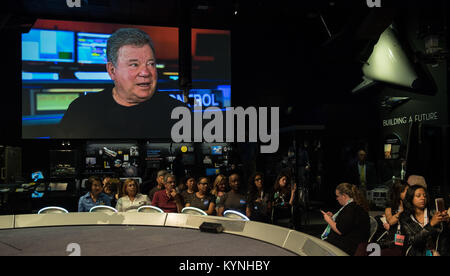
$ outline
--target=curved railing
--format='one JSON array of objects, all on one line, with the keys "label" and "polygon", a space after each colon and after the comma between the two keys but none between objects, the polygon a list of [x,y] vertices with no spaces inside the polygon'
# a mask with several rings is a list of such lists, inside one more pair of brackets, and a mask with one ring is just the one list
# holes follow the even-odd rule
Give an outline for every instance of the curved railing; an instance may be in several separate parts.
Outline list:
[{"label": "curved railing", "polygon": [[245,221],[213,216],[205,216],[186,214],[160,213],[79,213],[57,214],[41,214],[0,216],[0,229],[14,229],[38,227],[67,226],[96,225],[125,225],[148,226],[175,227],[184,228],[199,229],[202,222],[217,223],[222,225],[225,233],[242,236],[266,242],[283,248],[301,256],[348,256],[345,252],[326,242],[312,236],[290,229],[268,224],[251,221]]}]

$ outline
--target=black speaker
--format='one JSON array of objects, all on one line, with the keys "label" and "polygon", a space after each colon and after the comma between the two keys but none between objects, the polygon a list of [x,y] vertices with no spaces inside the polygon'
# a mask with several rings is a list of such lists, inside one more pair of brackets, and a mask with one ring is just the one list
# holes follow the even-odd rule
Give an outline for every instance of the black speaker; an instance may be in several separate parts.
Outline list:
[{"label": "black speaker", "polygon": [[224,228],[221,224],[217,223],[215,223],[203,222],[200,226],[200,231],[205,232],[215,233],[219,233],[223,232]]}]

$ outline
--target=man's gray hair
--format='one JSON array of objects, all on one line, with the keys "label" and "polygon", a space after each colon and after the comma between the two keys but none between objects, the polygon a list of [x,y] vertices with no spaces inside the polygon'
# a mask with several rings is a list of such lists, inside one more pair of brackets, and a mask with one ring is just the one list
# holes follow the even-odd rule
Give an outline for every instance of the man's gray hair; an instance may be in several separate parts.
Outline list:
[{"label": "man's gray hair", "polygon": [[175,180],[175,176],[173,174],[169,173],[168,173],[164,175],[164,183],[167,183],[167,180],[170,178],[174,178]]},{"label": "man's gray hair", "polygon": [[157,172],[157,177],[165,176],[168,172],[167,170],[161,170]]},{"label": "man's gray hair", "polygon": [[107,61],[112,62],[115,67],[117,65],[118,53],[120,48],[126,45],[131,45],[140,47],[145,45],[149,45],[152,50],[155,56],[155,52],[153,42],[149,35],[145,32],[139,29],[133,28],[121,28],[114,32],[109,38],[107,44]]}]

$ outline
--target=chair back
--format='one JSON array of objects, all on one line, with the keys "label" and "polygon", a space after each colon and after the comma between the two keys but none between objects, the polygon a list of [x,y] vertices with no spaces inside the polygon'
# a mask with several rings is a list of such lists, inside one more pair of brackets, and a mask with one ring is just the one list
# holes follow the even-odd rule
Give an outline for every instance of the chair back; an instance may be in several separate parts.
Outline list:
[{"label": "chair back", "polygon": [[207,216],[208,214],[202,210],[198,208],[194,207],[186,207],[182,209],[181,213],[196,215],[202,215]]},{"label": "chair back", "polygon": [[370,236],[368,242],[372,242],[371,241],[373,238],[378,229],[378,223],[375,218],[374,219],[371,215],[369,218],[370,218]]},{"label": "chair back", "polygon": [[140,207],[137,209],[137,212],[148,213],[163,213],[165,212],[161,209],[155,206],[149,205],[145,205]]},{"label": "chair back", "polygon": [[227,210],[223,213],[224,217],[235,219],[237,220],[250,221],[250,219],[248,217],[241,213],[237,211],[231,210]]},{"label": "chair back", "polygon": [[91,213],[95,212],[108,213],[117,213],[118,211],[114,208],[110,206],[103,205],[99,205],[91,208],[89,212]]},{"label": "chair back", "polygon": [[46,207],[39,210],[38,213],[39,214],[53,214],[70,213],[65,209],[61,207],[51,206],[50,207]]}]

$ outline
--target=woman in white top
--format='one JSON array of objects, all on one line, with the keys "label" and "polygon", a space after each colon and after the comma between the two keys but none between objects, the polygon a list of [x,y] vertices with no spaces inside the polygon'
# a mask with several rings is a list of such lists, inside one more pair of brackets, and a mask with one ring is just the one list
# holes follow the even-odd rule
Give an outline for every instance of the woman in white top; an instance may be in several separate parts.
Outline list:
[{"label": "woman in white top", "polygon": [[140,207],[146,205],[150,205],[150,200],[148,196],[143,194],[139,193],[139,187],[134,179],[125,179],[123,186],[123,197],[119,198],[116,205],[116,209],[120,212],[131,212],[135,211]]}]

